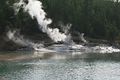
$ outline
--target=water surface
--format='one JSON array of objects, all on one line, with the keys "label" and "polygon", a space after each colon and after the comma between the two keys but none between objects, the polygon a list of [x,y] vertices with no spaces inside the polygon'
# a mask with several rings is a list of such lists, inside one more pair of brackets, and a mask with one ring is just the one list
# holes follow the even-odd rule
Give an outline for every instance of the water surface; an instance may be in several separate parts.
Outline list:
[{"label": "water surface", "polygon": [[[120,54],[118,53],[105,54],[93,53],[72,53],[51,53],[33,52],[1,52],[0,55],[1,60],[0,61],[0,80],[116,80],[120,79]],[[3,56],[6,59],[2,59]]]}]

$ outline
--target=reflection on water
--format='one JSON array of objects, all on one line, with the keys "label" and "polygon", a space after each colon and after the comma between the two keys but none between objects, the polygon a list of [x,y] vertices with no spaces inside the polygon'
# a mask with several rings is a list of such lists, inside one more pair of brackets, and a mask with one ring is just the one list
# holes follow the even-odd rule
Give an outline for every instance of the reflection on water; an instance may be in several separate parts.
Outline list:
[{"label": "reflection on water", "polygon": [[[0,80],[116,80],[120,79],[120,58],[120,54],[118,53],[107,54],[87,53],[66,53],[52,53],[32,52],[25,53],[23,52],[18,52],[14,53],[2,54],[0,56],[3,55],[1,56],[7,59],[5,61],[4,59],[0,61]],[[12,59],[10,58],[11,56],[12,54]]]}]

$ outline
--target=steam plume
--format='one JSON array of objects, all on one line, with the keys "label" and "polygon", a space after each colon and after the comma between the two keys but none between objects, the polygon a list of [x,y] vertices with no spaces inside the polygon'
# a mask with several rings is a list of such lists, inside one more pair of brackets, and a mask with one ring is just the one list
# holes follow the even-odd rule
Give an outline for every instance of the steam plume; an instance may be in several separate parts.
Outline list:
[{"label": "steam plume", "polygon": [[33,20],[34,18],[37,19],[38,25],[39,23],[39,28],[51,38],[54,42],[63,41],[63,42],[67,39],[67,35],[63,33],[60,32],[58,28],[53,29],[48,26],[48,25],[52,23],[52,20],[47,18],[46,19],[46,14],[44,10],[43,9],[42,3],[40,1],[36,0],[28,0],[27,4],[25,1],[21,0],[20,1],[20,2],[14,4],[16,13],[18,13],[21,7],[22,8],[23,8],[26,13],[27,11]]}]

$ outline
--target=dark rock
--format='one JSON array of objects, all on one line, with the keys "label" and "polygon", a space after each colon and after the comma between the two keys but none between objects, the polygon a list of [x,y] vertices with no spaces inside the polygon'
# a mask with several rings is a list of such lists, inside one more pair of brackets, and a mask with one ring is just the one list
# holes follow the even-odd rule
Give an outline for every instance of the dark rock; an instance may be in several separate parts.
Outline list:
[{"label": "dark rock", "polygon": [[24,46],[20,45],[19,45],[10,40],[5,40],[4,38],[0,37],[0,51],[14,51]]}]

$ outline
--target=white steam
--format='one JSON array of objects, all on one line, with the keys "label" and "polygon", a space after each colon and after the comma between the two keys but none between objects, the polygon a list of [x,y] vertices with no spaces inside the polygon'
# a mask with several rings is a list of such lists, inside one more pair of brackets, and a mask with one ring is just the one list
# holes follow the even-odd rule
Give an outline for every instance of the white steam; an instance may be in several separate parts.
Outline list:
[{"label": "white steam", "polygon": [[44,10],[43,9],[42,3],[40,1],[36,0],[28,0],[28,1],[27,5],[23,0],[20,0],[20,2],[14,4],[16,13],[18,13],[21,7],[22,8],[23,8],[26,13],[27,11],[32,18],[33,20],[34,18],[37,19],[38,25],[39,23],[39,27],[44,33],[48,33],[47,34],[54,42],[63,41],[63,42],[67,39],[67,35],[63,33],[60,32],[58,28],[53,29],[47,26],[52,23],[52,20],[47,18],[46,19],[46,14]]},{"label": "white steam", "polygon": [[[103,46],[87,47],[82,45],[78,45],[74,43],[71,39],[71,36],[67,30],[69,30],[71,25],[71,24],[66,27],[66,29],[64,26],[63,31],[65,33],[61,33],[58,28],[53,29],[48,26],[48,25],[52,23],[52,20],[47,18],[46,19],[46,14],[44,10],[43,9],[42,3],[40,1],[36,0],[28,0],[27,2],[23,0],[18,1],[20,2],[14,4],[14,6],[16,13],[17,14],[21,8],[26,12],[28,12],[32,19],[36,19],[39,25],[39,28],[45,33],[55,42],[62,41],[66,43],[67,44],[65,44],[61,46],[60,45],[58,46],[53,46],[49,48],[53,50],[52,51],[61,51],[65,50],[65,51],[69,50],[68,51],[72,50],[73,51],[77,51],[77,49],[80,53],[81,51],[86,52],[96,52],[105,53],[120,52],[120,49],[117,49],[112,47],[106,46],[107,47]],[[8,38],[18,44],[29,46],[33,47],[36,50],[45,51],[49,51],[51,52],[51,50],[47,50],[47,48],[45,48],[41,47],[41,44],[36,44],[27,40],[26,40],[22,37],[15,36],[16,31],[9,31],[7,34]],[[82,41],[85,43],[89,43],[84,39],[84,34],[81,34],[80,36]]]},{"label": "white steam", "polygon": [[17,44],[31,48],[33,48],[35,50],[39,49],[44,47],[43,44],[34,43],[26,39],[24,39],[24,37],[18,34],[20,33],[15,30],[13,31],[9,30],[6,35],[7,35],[8,39],[11,40]]},{"label": "white steam", "polygon": [[80,33],[82,34],[79,34],[81,41],[85,43],[89,43],[88,42],[84,37],[84,33]]}]

